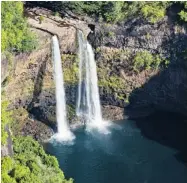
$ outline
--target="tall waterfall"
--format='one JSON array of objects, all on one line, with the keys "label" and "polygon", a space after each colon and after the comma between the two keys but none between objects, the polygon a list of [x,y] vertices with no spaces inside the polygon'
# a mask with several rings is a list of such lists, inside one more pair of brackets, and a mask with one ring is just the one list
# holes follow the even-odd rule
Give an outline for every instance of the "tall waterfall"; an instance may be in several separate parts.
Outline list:
[{"label": "tall waterfall", "polygon": [[58,36],[53,36],[52,38],[53,48],[52,46],[53,52],[53,57],[54,73],[56,88],[56,113],[57,125],[57,129],[58,133],[54,136],[63,140],[70,140],[74,138],[74,137],[70,130],[69,125],[66,118],[66,103],[64,85],[63,74],[62,70],[61,61],[61,57],[60,53],[59,44],[57,37]]},{"label": "tall waterfall", "polygon": [[102,125],[102,117],[100,103],[99,93],[98,86],[98,82],[96,66],[94,55],[91,45],[88,42],[84,37],[83,33],[80,31],[78,32],[79,52],[79,60],[80,58],[79,67],[79,80],[78,95],[76,111],[77,115],[83,118],[86,122],[88,124]]}]

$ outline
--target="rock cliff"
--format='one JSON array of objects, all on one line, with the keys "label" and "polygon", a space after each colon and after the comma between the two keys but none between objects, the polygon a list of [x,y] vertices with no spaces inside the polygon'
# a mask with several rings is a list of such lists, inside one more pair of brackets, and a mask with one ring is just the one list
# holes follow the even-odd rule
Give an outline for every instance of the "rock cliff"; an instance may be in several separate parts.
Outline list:
[{"label": "rock cliff", "polygon": [[[133,118],[148,115],[157,110],[163,110],[187,114],[187,66],[186,62],[187,44],[185,40],[187,37],[186,29],[182,26],[177,25],[166,17],[163,21],[153,25],[140,18],[131,19],[118,25],[114,25],[103,23],[97,23],[89,19],[82,20],[73,18],[62,18],[54,16],[51,11],[41,8],[27,8],[26,13],[32,31],[36,33],[39,43],[38,49],[29,54],[21,54],[14,56],[12,69],[8,69],[6,65],[2,66],[3,71],[2,74],[4,88],[3,91],[10,103],[10,108],[15,111],[15,118],[19,119],[20,115],[24,117],[20,121],[27,121],[20,124],[19,130],[26,134],[30,133],[36,138],[45,138],[50,136],[54,132],[46,126],[49,126],[55,130],[56,126],[55,121],[55,87],[53,77],[53,68],[51,58],[51,36],[55,34],[58,35],[61,49],[63,70],[64,74],[68,109],[68,117],[71,122],[76,122],[75,109],[78,79],[78,60],[77,47],[78,49],[76,34],[77,29],[82,30],[94,48],[97,66],[101,103],[103,112],[103,118],[110,120],[117,120],[125,118],[127,116]],[[169,60],[169,64],[164,64],[159,67],[148,69],[143,69],[138,72],[134,71],[133,65],[136,53],[147,51],[161,60]],[[3,57],[2,62],[7,63],[8,58]],[[37,137],[38,133],[43,134],[43,137]],[[38,18],[43,15],[43,22]],[[29,114],[24,116],[26,110]],[[41,128],[44,129],[41,133]]]}]

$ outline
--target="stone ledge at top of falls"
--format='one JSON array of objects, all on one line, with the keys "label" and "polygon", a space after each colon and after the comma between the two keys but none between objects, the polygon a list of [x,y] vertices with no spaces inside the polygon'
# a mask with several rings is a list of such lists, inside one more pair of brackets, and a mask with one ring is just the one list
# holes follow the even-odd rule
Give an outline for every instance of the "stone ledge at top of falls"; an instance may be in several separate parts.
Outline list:
[{"label": "stone ledge at top of falls", "polygon": [[[74,53],[76,49],[77,45],[76,44],[76,31],[77,29],[81,30],[84,34],[86,36],[89,34],[90,30],[87,23],[84,21],[76,19],[70,18],[62,18],[58,16],[54,16],[52,11],[42,8],[27,8],[26,11],[26,15],[28,19],[28,24],[32,27],[46,32],[52,35],[57,35],[60,41],[60,47],[62,52],[67,52]],[[40,19],[41,15],[43,20],[41,22]]]}]

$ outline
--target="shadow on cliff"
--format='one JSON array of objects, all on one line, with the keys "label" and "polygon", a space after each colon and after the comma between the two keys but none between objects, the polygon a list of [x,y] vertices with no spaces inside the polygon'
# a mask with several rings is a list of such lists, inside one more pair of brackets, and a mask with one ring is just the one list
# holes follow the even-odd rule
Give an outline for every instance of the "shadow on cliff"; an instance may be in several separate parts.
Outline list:
[{"label": "shadow on cliff", "polygon": [[183,162],[187,167],[187,145],[186,147],[187,141],[187,119],[184,118],[184,116],[179,115],[175,113],[170,113],[158,111],[151,115],[150,116],[141,118],[136,120],[136,124],[137,126],[141,131],[144,136],[149,139],[157,142],[163,145],[177,150],[176,154],[174,154],[174,155],[178,161]]},{"label": "shadow on cliff", "polygon": [[42,91],[43,83],[43,79],[45,75],[46,69],[47,59],[47,55],[46,57],[42,63],[38,71],[38,72],[34,85],[34,90],[32,100],[29,104],[27,108],[27,111],[35,117],[33,118],[35,118],[48,126],[54,130],[56,130],[56,129],[55,125],[51,123],[47,120],[45,118],[45,114],[40,109],[40,101],[39,97]]},{"label": "shadow on cliff", "polygon": [[186,51],[187,43],[183,40],[187,39],[187,34],[179,34],[174,36],[174,40],[171,36],[171,40],[165,40],[162,45],[163,49],[170,53],[169,57],[170,63],[168,67],[162,70],[156,75],[151,78],[140,88],[135,89],[132,93],[129,99],[130,103],[124,110],[124,115],[129,117],[131,119],[136,119],[137,126],[145,137],[155,141],[163,145],[177,150],[178,152],[174,155],[178,161],[183,162],[187,166],[187,101],[187,67],[186,63],[187,59]]}]

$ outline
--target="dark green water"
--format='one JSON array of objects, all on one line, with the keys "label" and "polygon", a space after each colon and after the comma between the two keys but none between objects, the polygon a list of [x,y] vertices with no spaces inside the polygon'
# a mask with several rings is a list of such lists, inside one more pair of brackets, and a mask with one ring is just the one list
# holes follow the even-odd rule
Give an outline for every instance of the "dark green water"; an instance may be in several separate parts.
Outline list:
[{"label": "dark green water", "polygon": [[118,125],[113,125],[109,128],[111,133],[106,135],[95,131],[89,133],[82,129],[78,129],[74,131],[76,138],[73,145],[65,145],[58,143],[48,143],[45,148],[51,154],[57,157],[61,167],[67,178],[72,177],[75,181],[75,183],[187,183],[187,166],[176,158],[178,151],[177,149],[166,146],[156,141],[149,139],[142,135],[140,128],[137,128],[135,121],[126,121]]}]

